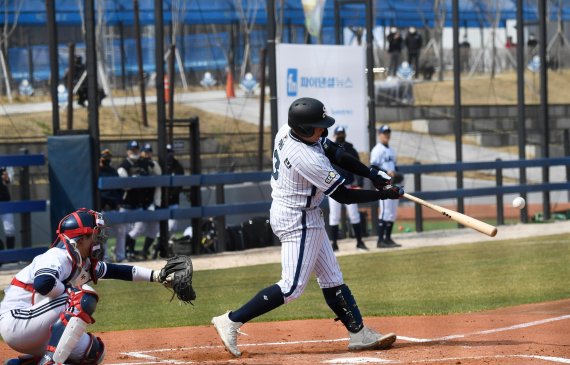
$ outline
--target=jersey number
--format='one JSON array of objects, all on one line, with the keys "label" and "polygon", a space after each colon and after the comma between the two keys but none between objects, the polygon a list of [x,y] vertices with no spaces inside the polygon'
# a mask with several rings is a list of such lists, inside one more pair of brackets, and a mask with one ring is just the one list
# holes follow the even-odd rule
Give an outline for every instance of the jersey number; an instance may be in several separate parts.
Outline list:
[{"label": "jersey number", "polygon": [[272,173],[272,177],[276,180],[278,179],[279,175],[280,160],[279,157],[277,150],[274,150],[273,158],[274,164],[274,169]]}]

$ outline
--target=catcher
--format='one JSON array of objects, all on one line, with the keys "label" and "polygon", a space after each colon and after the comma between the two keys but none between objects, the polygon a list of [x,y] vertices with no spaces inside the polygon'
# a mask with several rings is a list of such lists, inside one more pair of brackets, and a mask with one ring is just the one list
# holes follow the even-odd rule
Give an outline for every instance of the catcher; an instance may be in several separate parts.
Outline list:
[{"label": "catcher", "polygon": [[105,224],[101,213],[82,208],[64,217],[58,225],[57,237],[48,251],[34,258],[32,262],[15,275],[10,284],[5,290],[5,296],[0,306],[0,334],[5,342],[13,349],[24,354],[17,358],[5,361],[4,365],[37,364],[43,365],[60,363],[89,365],[102,364],[106,352],[102,339],[86,331],[87,325],[95,322],[93,315],[99,298],[96,292],[87,283],[92,281],[95,285],[99,279],[116,279],[130,281],[147,281],[160,283],[175,292],[182,301],[191,302],[196,297],[191,284],[193,268],[189,258],[178,256],[170,259],[162,270],[158,271],[136,266],[114,264],[101,261],[103,254],[103,245],[107,238]]}]

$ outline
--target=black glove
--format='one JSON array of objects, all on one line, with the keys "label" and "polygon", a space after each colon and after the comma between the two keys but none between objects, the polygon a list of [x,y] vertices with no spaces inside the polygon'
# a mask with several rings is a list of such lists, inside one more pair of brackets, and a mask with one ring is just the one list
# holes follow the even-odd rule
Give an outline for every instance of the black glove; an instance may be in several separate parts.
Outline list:
[{"label": "black glove", "polygon": [[172,289],[173,293],[172,300],[176,295],[180,301],[192,304],[192,301],[196,299],[196,294],[192,286],[193,266],[190,257],[182,255],[178,255],[168,259],[164,267],[158,272],[154,273],[153,281],[156,281],[162,284],[167,288]]},{"label": "black glove", "polygon": [[400,186],[396,185],[388,185],[383,188],[383,192],[385,192],[386,199],[400,199],[404,194],[404,188]]},{"label": "black glove", "polygon": [[394,175],[391,180],[393,184],[396,184],[401,185],[404,179],[404,178],[403,174],[399,173],[400,172],[395,172]]},{"label": "black glove", "polygon": [[372,182],[374,186],[377,190],[381,190],[386,186],[390,184],[391,178],[386,172],[380,169],[376,166],[372,165],[369,170],[370,172],[368,177]]}]

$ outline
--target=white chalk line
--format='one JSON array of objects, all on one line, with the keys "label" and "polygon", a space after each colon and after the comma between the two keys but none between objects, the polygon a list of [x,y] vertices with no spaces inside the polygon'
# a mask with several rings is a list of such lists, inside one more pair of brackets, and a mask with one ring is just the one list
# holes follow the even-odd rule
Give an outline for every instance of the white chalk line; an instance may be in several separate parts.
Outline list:
[{"label": "white chalk line", "polygon": [[432,359],[414,360],[402,361],[371,357],[355,357],[339,358],[322,361],[322,363],[333,364],[402,364],[421,363],[444,362],[472,360],[498,359],[517,358],[522,358],[542,360],[547,361],[564,364],[570,364],[570,359],[566,358],[548,356],[532,355],[491,355],[487,356],[456,357],[454,357]]},{"label": "white chalk line", "polygon": [[[478,335],[495,333],[535,326],[567,319],[570,319],[570,314],[557,317],[549,318],[510,326],[462,334],[451,335],[430,339],[409,337],[407,336],[398,336],[399,340],[418,343],[444,341]],[[135,362],[108,364],[111,365],[132,365],[155,364],[189,364],[193,362],[186,362],[174,360],[164,360],[148,354],[154,353],[197,350],[223,348],[223,345],[206,345],[199,346],[172,348],[146,350],[126,352],[120,354],[136,358],[149,360],[145,362],[133,363]],[[309,340],[282,342],[248,343],[238,345],[242,347],[284,346],[300,344],[321,343],[327,343],[347,341],[348,337],[339,339],[325,340]],[[551,357],[528,355],[511,355],[517,357],[527,357],[570,364],[570,359]],[[394,361],[385,359],[373,358],[369,360],[376,359],[379,361]],[[424,360],[421,362],[428,362],[431,360]],[[478,359],[476,357],[471,359]]]}]

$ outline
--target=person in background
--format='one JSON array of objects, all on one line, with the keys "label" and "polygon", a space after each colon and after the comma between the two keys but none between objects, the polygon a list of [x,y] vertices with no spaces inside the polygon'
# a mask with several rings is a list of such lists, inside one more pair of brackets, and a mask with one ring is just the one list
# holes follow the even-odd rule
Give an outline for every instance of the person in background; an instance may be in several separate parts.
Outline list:
[{"label": "person in background", "polygon": [[[337,242],[339,231],[339,225],[341,217],[342,204],[338,202],[329,196],[328,200],[329,204],[329,223],[331,230],[331,243],[334,252],[339,250]],[[368,249],[362,240],[362,234],[360,213],[357,204],[343,204],[346,208],[353,231],[357,242],[356,249],[367,251]],[[352,156],[357,160],[360,161],[358,153],[352,144],[346,141],[346,131],[344,127],[339,126],[334,129],[335,142],[344,149],[344,151]],[[361,189],[363,186],[363,178],[357,175],[343,169],[340,166],[333,164],[333,166],[338,173],[345,178],[344,184],[347,189]]]},{"label": "person in background", "polygon": [[[120,206],[120,212],[131,211],[140,211],[144,209],[149,209],[152,200],[160,205],[161,194],[160,187],[155,188],[133,188],[125,189]],[[153,173],[148,161],[140,157],[140,148],[139,143],[135,140],[131,140],[127,146],[127,155],[117,170],[120,177],[128,177],[149,176]],[[119,238],[117,242],[116,255],[116,261],[120,262],[124,260],[126,250],[126,258],[131,259],[135,259],[135,238],[143,235],[146,231],[146,222],[137,222],[133,225],[129,224],[120,225]]]},{"label": "person in background", "polygon": [[[391,137],[391,128],[387,125],[383,125],[378,130],[379,143],[371,150],[370,157],[370,164],[384,171],[393,179],[398,175],[396,165],[396,156],[394,150],[388,145]],[[398,200],[379,200],[380,212],[378,224],[378,237],[377,248],[384,248],[399,247],[402,246],[393,241],[391,237],[392,230],[397,217]],[[397,184],[401,182],[400,180]]]},{"label": "person in background", "polygon": [[398,67],[400,63],[401,57],[401,53],[403,42],[401,35],[396,27],[392,27],[388,36],[387,35],[387,40],[389,44],[388,51],[390,55],[389,75],[395,76]]},{"label": "person in background", "polygon": [[[146,222],[145,233],[145,239],[142,252],[142,259],[147,260],[149,256],[151,247],[159,233],[159,221]],[[141,153],[141,159],[150,167],[150,176],[157,176],[162,175],[162,170],[158,162],[153,160],[153,151],[152,146],[147,142],[143,147]],[[160,201],[153,195],[148,194],[143,208],[150,211],[154,211],[156,207],[160,207]],[[138,233],[134,233],[131,237],[135,238]],[[158,187],[159,194],[161,194],[161,188]]]},{"label": "person in background", "polygon": [[469,71],[470,66],[471,48],[469,41],[468,42],[467,34],[465,34],[463,38],[463,41],[459,44],[460,60],[460,68],[461,72],[464,72]]},{"label": "person in background", "polygon": [[423,46],[423,39],[421,35],[417,32],[415,27],[410,27],[407,35],[405,40],[405,44],[408,52],[408,63],[413,67],[415,74],[415,78],[417,78],[419,73],[419,58],[422,46]]},{"label": "person in background", "polygon": [[[101,212],[118,211],[119,207],[123,193],[122,189],[110,189],[106,190],[101,190],[100,192]],[[112,152],[108,149],[103,149],[101,152],[99,162],[99,177],[119,177],[117,169],[112,166]],[[118,240],[119,236],[116,227],[109,227],[109,234]],[[105,241],[104,247],[105,259],[108,260],[108,252]],[[116,244],[115,249],[118,248]],[[117,254],[115,251],[115,257]]]},{"label": "person in background", "polygon": [[[6,249],[15,249],[15,233],[16,233],[14,221],[14,217],[13,213],[5,213],[0,215],[2,222],[4,230],[6,242]],[[0,202],[6,202],[11,201],[11,197],[9,189],[9,186],[11,182],[11,177],[9,173],[10,168],[4,167],[0,167]],[[4,251],[4,244],[2,240],[0,240],[0,249]]]},{"label": "person in background", "polygon": [[[164,174],[169,175],[184,175],[185,172],[183,167],[179,161],[176,158],[171,144],[167,144],[166,148],[167,152],[166,164]],[[179,207],[180,199],[180,194],[182,190],[182,187],[172,187],[168,189],[167,196],[167,201],[168,207],[172,209],[176,209]],[[173,219],[169,219],[168,223],[169,235],[172,236],[177,229],[177,221]]]}]

